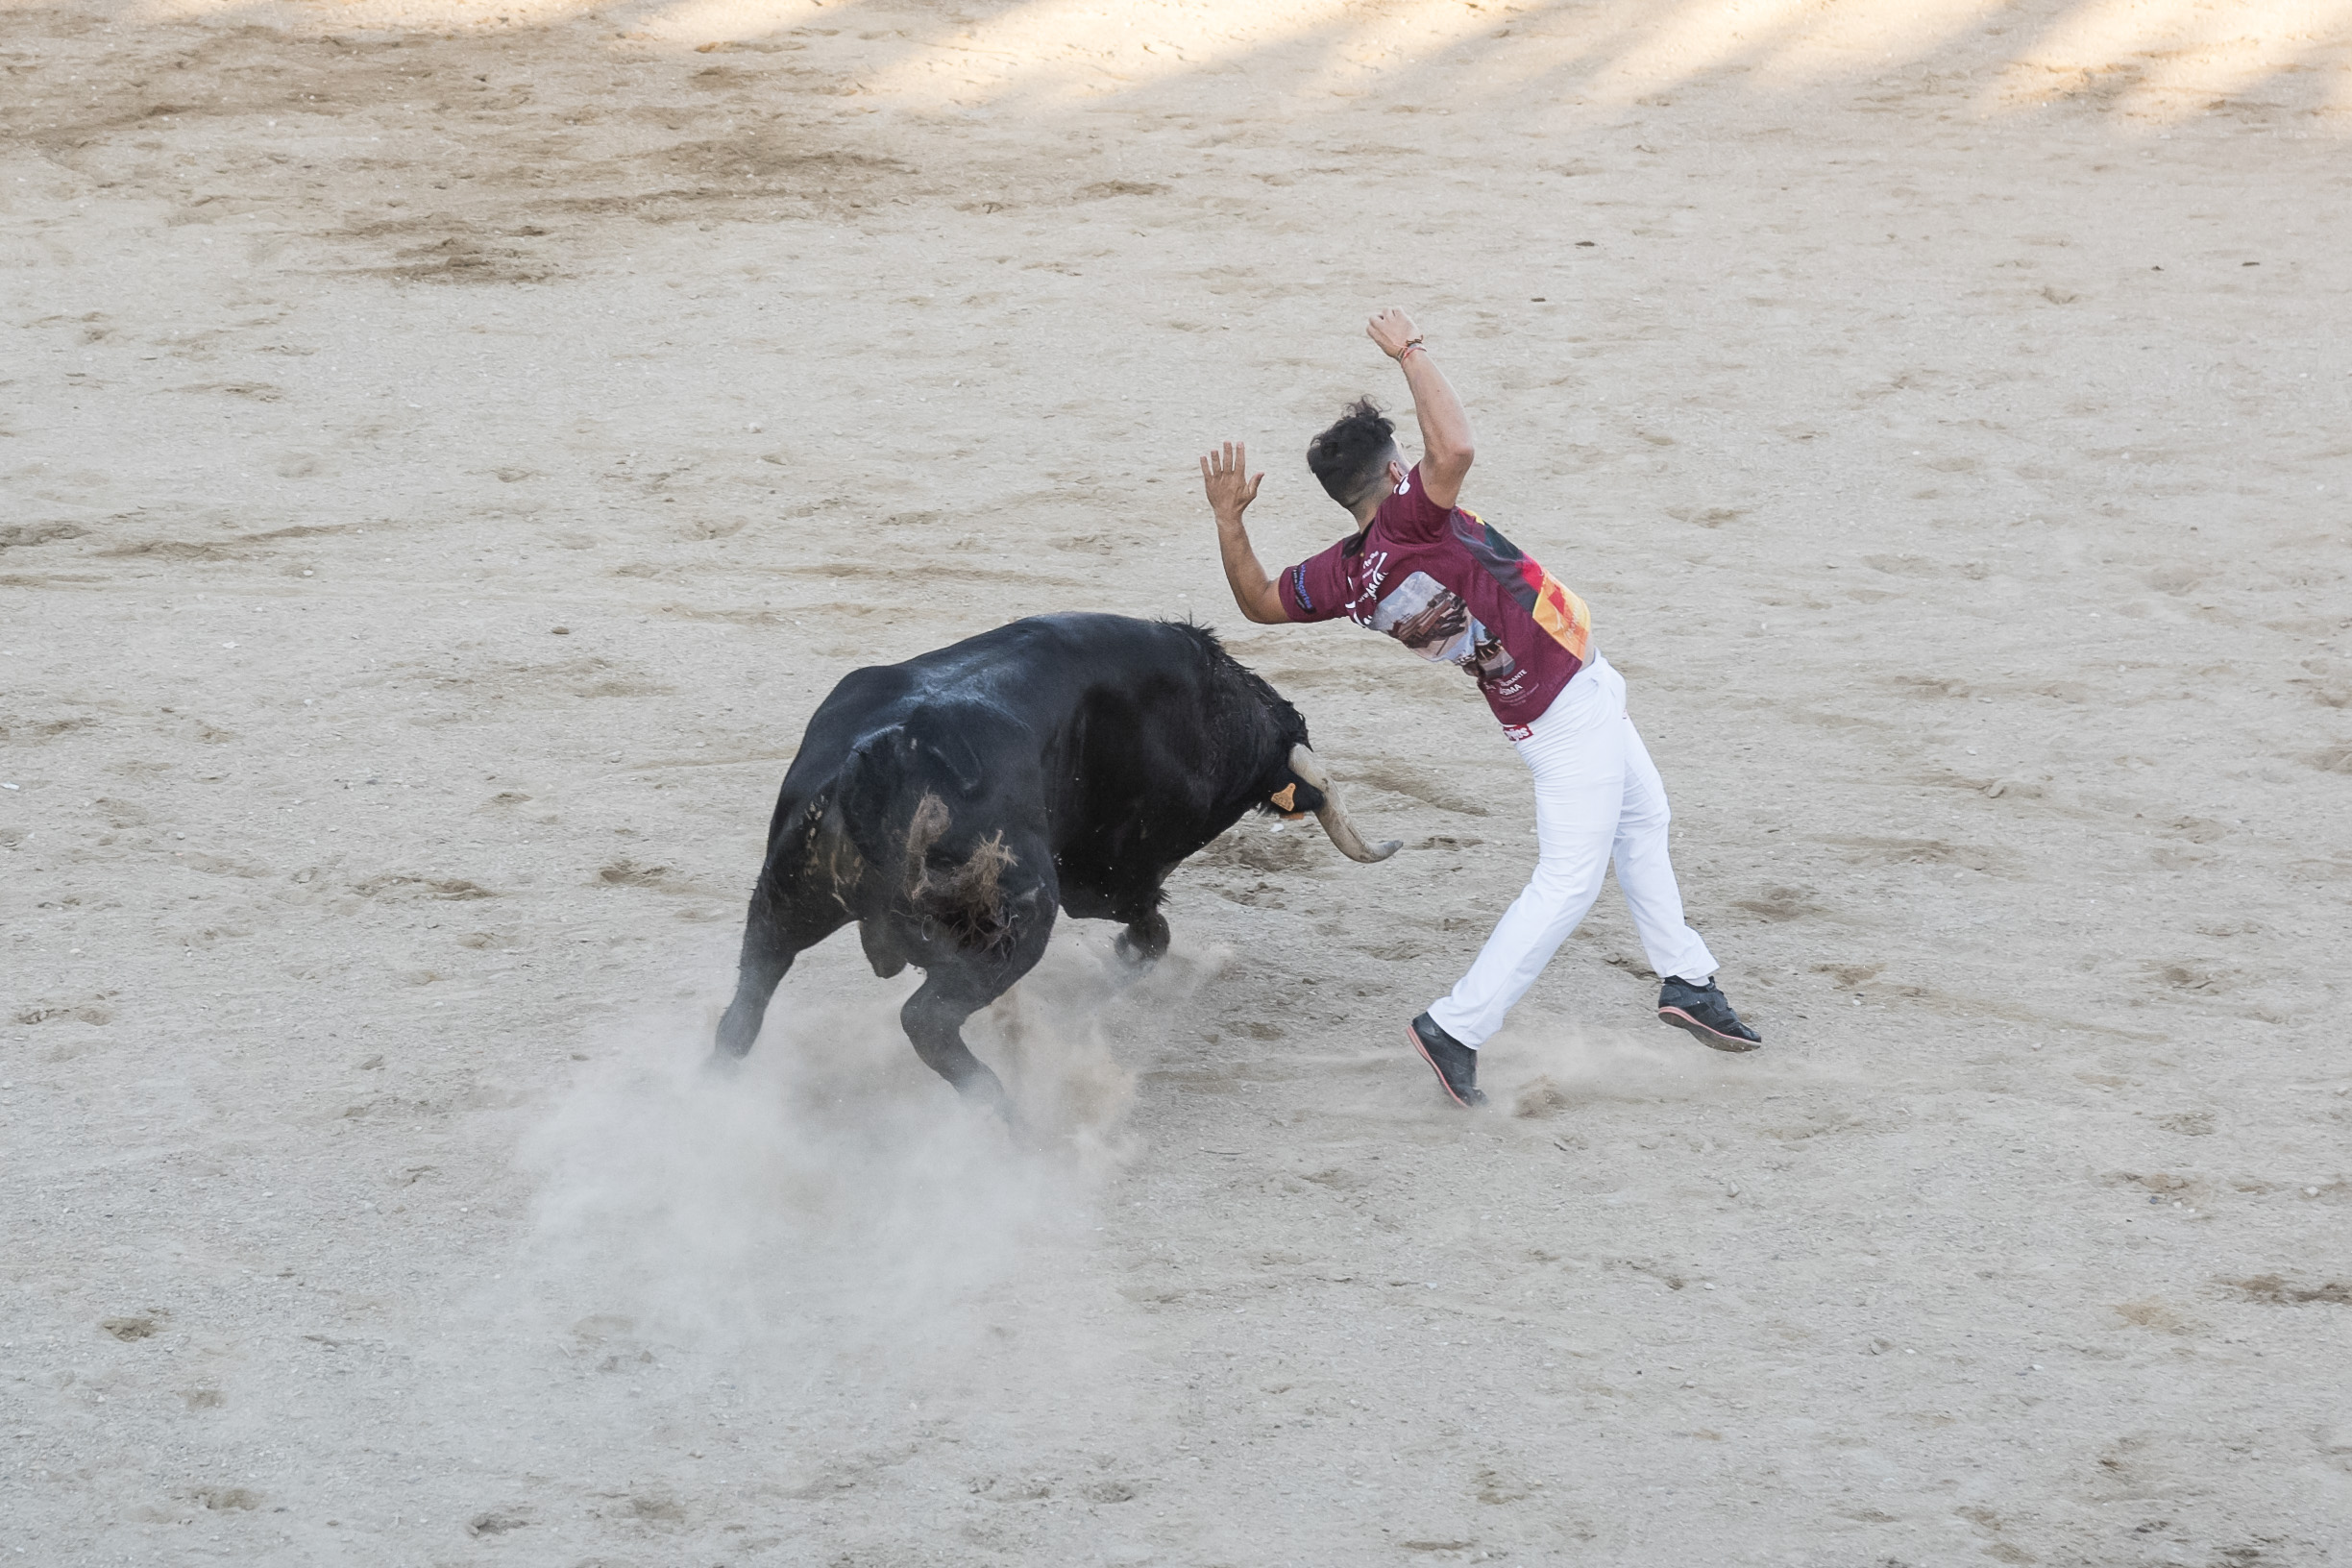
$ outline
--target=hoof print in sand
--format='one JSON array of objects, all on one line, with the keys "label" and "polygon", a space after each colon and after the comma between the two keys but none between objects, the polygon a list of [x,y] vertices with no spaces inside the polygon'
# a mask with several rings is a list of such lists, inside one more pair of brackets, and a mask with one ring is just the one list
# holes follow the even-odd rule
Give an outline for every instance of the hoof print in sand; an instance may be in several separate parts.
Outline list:
[{"label": "hoof print in sand", "polygon": [[469,1534],[478,1537],[501,1535],[527,1527],[532,1523],[526,1511],[513,1509],[492,1509],[478,1513],[470,1519],[466,1528]]},{"label": "hoof print in sand", "polygon": [[644,865],[628,859],[619,859],[598,870],[597,881],[605,886],[644,888],[662,893],[687,894],[700,892],[693,882],[667,865]]},{"label": "hoof print in sand", "polygon": [[2271,1305],[2300,1305],[2315,1303],[2352,1307],[2352,1285],[2342,1281],[2329,1281],[2308,1285],[2296,1283],[2280,1274],[2272,1273],[2236,1280],[2223,1280],[2217,1282],[2249,1300]]},{"label": "hoof print in sand", "polygon": [[1804,887],[1776,886],[1766,888],[1757,897],[1734,900],[1734,906],[1775,922],[1790,920],[1824,913],[1825,908],[1815,900],[1814,890]]},{"label": "hoof print in sand", "polygon": [[386,874],[369,878],[354,885],[354,891],[369,898],[429,898],[438,900],[462,901],[496,897],[498,894],[469,879],[459,878],[435,878],[404,874]]}]

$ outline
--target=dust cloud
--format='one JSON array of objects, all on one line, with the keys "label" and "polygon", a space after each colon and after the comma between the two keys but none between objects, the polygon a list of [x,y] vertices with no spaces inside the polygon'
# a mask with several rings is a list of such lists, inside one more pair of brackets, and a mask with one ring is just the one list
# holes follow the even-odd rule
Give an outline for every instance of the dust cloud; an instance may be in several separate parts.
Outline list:
[{"label": "dust cloud", "polygon": [[615,1030],[591,1069],[521,1143],[520,1164],[537,1185],[530,1229],[499,1309],[599,1364],[657,1347],[781,1394],[813,1394],[843,1381],[919,1404],[958,1379],[1066,1389],[1104,1379],[1120,1350],[1114,1298],[1093,1244],[1106,1196],[1142,1146],[1124,1125],[1137,1082],[1118,1047],[1153,1011],[1178,1005],[1217,970],[1217,956],[1172,956],[1145,976],[1131,975],[1101,936],[1064,928],[1025,982],[967,1025],[968,1040],[1003,1074],[1021,1119],[1017,1127],[962,1101],[916,1058],[896,1021],[897,1005],[913,987],[865,975],[849,941],[812,951],[782,986],[762,1040],[743,1064],[713,1063],[707,1019],[649,1015]]}]

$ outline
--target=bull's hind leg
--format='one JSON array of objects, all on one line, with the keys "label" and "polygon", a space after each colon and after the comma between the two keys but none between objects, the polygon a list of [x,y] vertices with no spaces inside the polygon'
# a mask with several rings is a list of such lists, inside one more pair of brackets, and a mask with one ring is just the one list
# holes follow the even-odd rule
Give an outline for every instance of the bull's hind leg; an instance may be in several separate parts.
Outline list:
[{"label": "bull's hind leg", "polygon": [[957,959],[927,968],[925,983],[903,1004],[901,1022],[919,1058],[968,1099],[992,1107],[1010,1123],[1017,1120],[999,1077],[971,1052],[961,1037],[961,1024],[973,1014],[991,1005],[1035,966],[1044,949],[1053,924],[1050,913],[1018,927],[1010,951],[987,961]]},{"label": "bull's hind leg", "polygon": [[1013,1115],[1010,1100],[998,1076],[970,1051],[960,1035],[963,1021],[995,998],[963,984],[965,977],[944,969],[932,975],[902,1006],[901,1022],[919,1057],[968,1099],[989,1106],[1010,1120]]},{"label": "bull's hind leg", "polygon": [[747,1056],[759,1035],[770,1000],[798,953],[837,930],[846,918],[813,922],[794,919],[787,900],[777,897],[765,876],[750,902],[741,951],[737,990],[718,1028],[715,1060],[733,1062]]},{"label": "bull's hind leg", "polygon": [[719,1026],[715,1046],[717,1053],[729,1060],[739,1060],[747,1054],[760,1033],[767,1005],[792,965],[797,951],[782,950],[765,942],[755,950],[748,933],[740,962],[737,990]]}]

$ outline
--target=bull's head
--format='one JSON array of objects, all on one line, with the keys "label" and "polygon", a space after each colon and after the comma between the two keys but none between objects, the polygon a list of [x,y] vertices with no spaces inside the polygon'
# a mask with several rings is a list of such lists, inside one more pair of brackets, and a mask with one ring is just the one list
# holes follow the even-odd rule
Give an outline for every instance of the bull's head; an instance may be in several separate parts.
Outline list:
[{"label": "bull's head", "polygon": [[1376,847],[1365,845],[1337,798],[1335,787],[1321,762],[1305,744],[1292,747],[1287,772],[1295,783],[1286,782],[1271,798],[1271,802],[1291,815],[1291,806],[1312,811],[1334,845],[1350,859],[1368,864],[1385,860],[1402,847],[1400,840],[1385,841]]}]

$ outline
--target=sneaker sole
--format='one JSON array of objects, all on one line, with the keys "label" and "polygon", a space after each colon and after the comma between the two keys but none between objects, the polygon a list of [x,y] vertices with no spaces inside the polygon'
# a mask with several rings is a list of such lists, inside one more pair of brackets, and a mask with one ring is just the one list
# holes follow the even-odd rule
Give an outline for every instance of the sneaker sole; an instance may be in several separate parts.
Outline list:
[{"label": "sneaker sole", "polygon": [[1762,1042],[1718,1032],[1680,1008],[1660,1008],[1657,1015],[1661,1021],[1683,1030],[1709,1047],[1721,1051],[1742,1053],[1758,1049]]},{"label": "sneaker sole", "polygon": [[1417,1031],[1409,1024],[1406,1031],[1409,1042],[1415,1051],[1431,1067],[1451,1101],[1461,1108],[1470,1109],[1484,1101],[1482,1093],[1478,1101],[1467,1100],[1458,1093],[1428,1051]]}]

